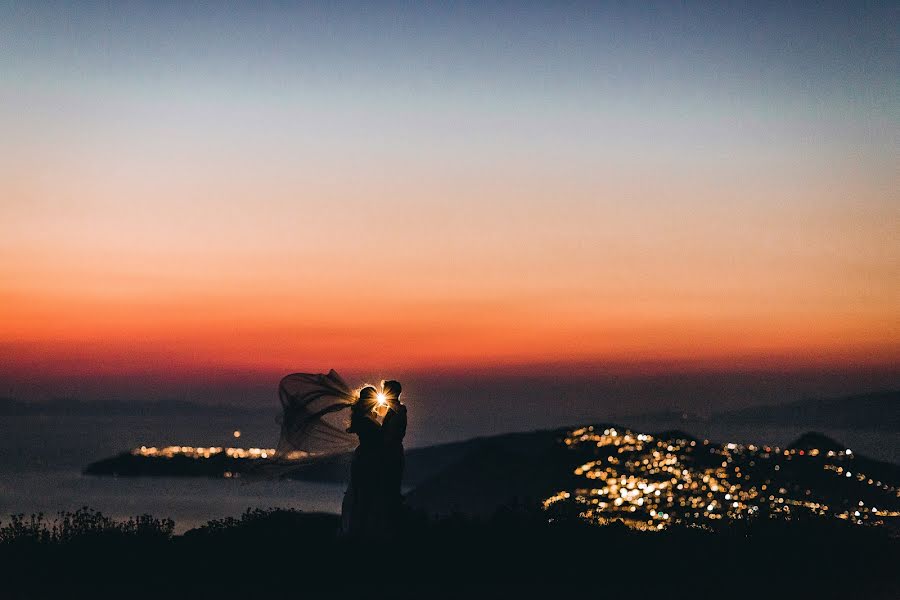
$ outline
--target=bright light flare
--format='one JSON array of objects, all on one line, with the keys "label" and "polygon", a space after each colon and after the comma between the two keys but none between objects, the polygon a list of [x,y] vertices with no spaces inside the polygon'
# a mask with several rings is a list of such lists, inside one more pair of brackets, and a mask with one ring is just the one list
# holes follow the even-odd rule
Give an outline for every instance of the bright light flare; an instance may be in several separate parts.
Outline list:
[{"label": "bright light flare", "polygon": [[381,406],[385,406],[387,403],[387,398],[385,394],[383,393],[378,393],[376,396],[376,400],[378,405]]}]

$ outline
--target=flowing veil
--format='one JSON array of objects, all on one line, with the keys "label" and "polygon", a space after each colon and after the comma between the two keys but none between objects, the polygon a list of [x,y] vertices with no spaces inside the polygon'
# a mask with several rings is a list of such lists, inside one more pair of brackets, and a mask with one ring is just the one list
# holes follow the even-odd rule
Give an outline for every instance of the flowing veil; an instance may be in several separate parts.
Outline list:
[{"label": "flowing veil", "polygon": [[284,460],[293,460],[348,451],[356,447],[356,436],[347,432],[348,418],[343,410],[353,405],[357,399],[355,394],[333,368],[328,374],[315,374],[297,373],[284,376],[279,385],[279,394],[282,410],[280,421],[281,433],[275,457]]},{"label": "flowing veil", "polygon": [[283,413],[277,418],[281,427],[280,436],[274,457],[257,465],[248,475],[248,483],[254,480],[280,478],[318,458],[352,451],[357,444],[356,436],[346,431],[350,420],[344,409],[350,408],[357,400],[357,393],[349,387],[336,371],[332,370],[327,374],[296,373],[285,376],[279,383],[279,397]]}]

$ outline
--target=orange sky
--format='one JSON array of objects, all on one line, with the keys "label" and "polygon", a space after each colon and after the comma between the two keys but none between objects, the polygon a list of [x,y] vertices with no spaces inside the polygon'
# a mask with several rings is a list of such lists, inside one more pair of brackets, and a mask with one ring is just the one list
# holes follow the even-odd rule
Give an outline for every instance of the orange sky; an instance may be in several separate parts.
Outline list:
[{"label": "orange sky", "polygon": [[62,18],[25,6],[0,22],[0,98],[0,381],[26,375],[153,373],[162,377],[238,369],[264,371],[507,368],[533,363],[679,369],[896,366],[900,361],[900,209],[896,146],[895,54],[882,37],[860,38],[808,19],[771,20],[774,28],[745,33],[743,21],[698,25],[694,16],[674,11],[698,35],[681,37],[678,28],[629,8],[620,23],[603,12],[589,18],[524,8],[526,20],[491,14],[419,15],[421,27],[396,28],[390,15],[352,16],[331,9],[211,14],[199,9],[188,24],[177,11],[118,13],[115,6]]},{"label": "orange sky", "polygon": [[614,178],[565,184],[523,171],[517,180],[502,183],[471,180],[337,183],[310,180],[251,190],[237,190],[226,182],[200,180],[199,189],[167,183],[137,188],[122,202],[126,182],[85,181],[81,175],[48,184],[39,194],[55,203],[21,201],[6,206],[0,290],[5,363],[36,368],[57,365],[82,373],[250,368],[268,370],[314,368],[428,368],[554,362],[733,364],[892,364],[898,359],[896,211],[877,190],[855,187],[870,198],[845,204],[850,184],[826,180],[778,190],[766,182],[656,181],[646,174],[638,187]]}]

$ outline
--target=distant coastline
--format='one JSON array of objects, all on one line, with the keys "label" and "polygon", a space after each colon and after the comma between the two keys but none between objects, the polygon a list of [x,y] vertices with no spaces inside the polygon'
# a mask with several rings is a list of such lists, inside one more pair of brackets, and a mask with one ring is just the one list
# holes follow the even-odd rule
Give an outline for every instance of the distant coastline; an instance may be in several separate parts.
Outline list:
[{"label": "distant coastline", "polygon": [[823,399],[806,399],[786,404],[754,406],[715,414],[712,419],[724,424],[739,423],[749,423],[810,428],[837,427],[847,429],[861,429],[900,432],[900,390],[886,391]]},{"label": "distant coastline", "polygon": [[272,408],[251,407],[227,404],[204,404],[183,400],[163,400],[147,402],[104,400],[83,400],[72,398],[60,398],[42,402],[25,402],[10,398],[0,398],[0,416],[6,417],[23,416],[59,416],[82,417],[105,416],[133,416],[156,417],[198,415],[221,416],[235,416],[250,415],[257,416],[274,413]]},{"label": "distant coastline", "polygon": [[699,422],[723,425],[764,425],[782,427],[792,427],[808,430],[825,428],[830,429],[862,430],[900,433],[900,390],[887,390],[846,396],[823,398],[808,398],[786,403],[757,405],[713,413],[705,416],[693,412],[674,409],[649,413],[616,415],[613,420],[621,422],[665,422],[690,424]]},{"label": "distant coastline", "polygon": [[[676,409],[650,413],[605,416],[602,420],[629,422],[652,420],[674,422],[708,422],[726,425],[737,424],[753,424],[810,429],[826,428],[875,430],[889,432],[900,432],[900,390],[887,390],[828,398],[810,398],[787,403],[759,405],[719,412],[704,417],[693,412]],[[109,400],[85,400],[73,398],[59,398],[41,402],[27,402],[8,398],[0,398],[0,416],[5,417],[45,415],[78,417],[97,416],[129,416],[152,417],[179,416],[275,416],[275,407],[228,404],[206,404],[184,400],[168,400],[133,402]]]}]

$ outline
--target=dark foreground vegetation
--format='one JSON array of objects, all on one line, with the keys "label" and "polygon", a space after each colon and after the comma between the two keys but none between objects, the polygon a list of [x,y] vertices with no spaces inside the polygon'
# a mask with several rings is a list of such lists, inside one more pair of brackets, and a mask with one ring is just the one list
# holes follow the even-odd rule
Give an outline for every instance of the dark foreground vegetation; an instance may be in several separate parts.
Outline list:
[{"label": "dark foreground vegetation", "polygon": [[172,521],[142,517],[118,523],[88,509],[51,518],[22,517],[0,523],[0,558],[3,598],[249,598],[272,597],[311,598],[512,598],[516,597],[717,598],[900,598],[900,543],[881,528],[853,527],[838,521],[772,522],[760,519],[715,533],[675,528],[659,533],[640,533],[616,526],[596,527],[578,521],[549,523],[540,515],[505,511],[484,522],[451,517],[433,522],[411,515],[398,539],[388,544],[337,538],[337,516],[277,510],[255,510],[174,536]]}]

